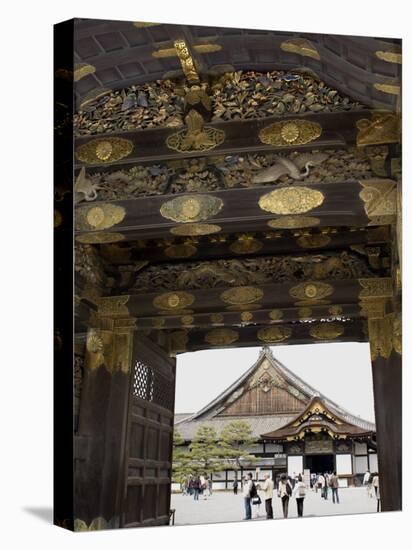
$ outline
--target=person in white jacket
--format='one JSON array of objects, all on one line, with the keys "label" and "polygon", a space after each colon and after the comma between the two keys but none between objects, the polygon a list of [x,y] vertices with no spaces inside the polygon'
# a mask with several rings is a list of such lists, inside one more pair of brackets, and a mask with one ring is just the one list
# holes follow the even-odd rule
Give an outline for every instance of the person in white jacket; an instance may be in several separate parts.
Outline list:
[{"label": "person in white jacket", "polygon": [[293,490],[293,496],[295,496],[297,505],[297,511],[298,517],[302,517],[303,515],[303,507],[304,499],[306,495],[306,486],[302,479],[302,477],[299,473],[297,484],[296,482],[294,489]]},{"label": "person in white jacket", "polygon": [[266,515],[266,519],[273,519],[273,510],[272,503],[274,484],[269,474],[265,474],[265,480],[263,484],[262,488],[264,495]]}]

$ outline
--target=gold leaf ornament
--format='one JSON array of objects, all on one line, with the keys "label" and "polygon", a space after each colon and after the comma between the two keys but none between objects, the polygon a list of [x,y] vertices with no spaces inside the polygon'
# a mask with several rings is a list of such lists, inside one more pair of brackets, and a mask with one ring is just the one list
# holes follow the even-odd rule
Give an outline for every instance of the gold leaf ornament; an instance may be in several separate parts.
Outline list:
[{"label": "gold leaf ornament", "polygon": [[80,207],[75,211],[76,227],[77,230],[101,230],[110,228],[122,222],[126,215],[126,211],[123,207],[108,203],[100,206],[86,207],[88,206]]},{"label": "gold leaf ornament", "polygon": [[320,54],[312,43],[307,40],[303,38],[292,38],[281,43],[280,47],[283,51],[300,55],[312,58],[316,60],[320,60]]},{"label": "gold leaf ornament", "polygon": [[239,335],[237,331],[225,328],[220,329],[214,329],[208,332],[205,336],[205,341],[212,345],[229,345],[233,343],[239,339]]},{"label": "gold leaf ornament", "polygon": [[123,138],[105,138],[103,139],[94,139],[77,147],[76,152],[77,159],[86,164],[97,164],[109,162],[115,162],[130,155],[134,147],[132,142]]},{"label": "gold leaf ornament", "polygon": [[268,226],[272,228],[279,229],[292,229],[314,227],[320,224],[320,219],[315,217],[307,216],[286,216],[281,218],[270,220],[268,222]]},{"label": "gold leaf ornament", "polygon": [[289,291],[290,296],[295,299],[302,301],[306,301],[308,300],[313,301],[317,301],[322,300],[327,297],[331,295],[334,291],[333,286],[327,283],[314,282],[312,283],[301,283],[291,288]]},{"label": "gold leaf ornament", "polygon": [[262,143],[269,145],[280,147],[284,146],[299,145],[305,144],[313,141],[320,137],[322,132],[322,128],[319,123],[298,119],[273,123],[259,131],[259,138]]},{"label": "gold leaf ornament", "polygon": [[83,244],[102,244],[113,243],[121,241],[125,238],[123,234],[119,233],[98,233],[90,232],[92,233],[87,233],[76,236],[76,241]]},{"label": "gold leaf ornament", "polygon": [[180,291],[172,292],[165,293],[155,297],[153,300],[153,304],[156,308],[170,312],[170,311],[181,310],[193,304],[196,298],[191,294],[186,292]]},{"label": "gold leaf ornament", "polygon": [[310,335],[314,338],[320,340],[329,340],[334,339],[340,336],[344,333],[344,326],[336,323],[317,323],[310,327]]},{"label": "gold leaf ornament", "polygon": [[180,236],[199,236],[212,234],[221,231],[221,227],[214,224],[190,223],[183,225],[171,228],[170,231],[173,235]]},{"label": "gold leaf ornament", "polygon": [[178,197],[164,203],[160,209],[160,214],[165,218],[176,222],[189,223],[204,221],[216,215],[223,207],[223,202],[220,198],[210,195],[192,195],[190,196]]},{"label": "gold leaf ornament", "polygon": [[223,143],[225,139],[225,134],[223,130],[218,129],[208,126],[204,126],[204,121],[202,116],[196,111],[193,108],[185,118],[187,128],[184,128],[166,138],[166,144],[168,148],[181,152],[192,151],[205,151],[213,149]]},{"label": "gold leaf ornament", "polygon": [[255,287],[247,286],[242,287],[237,287],[225,290],[221,295],[222,301],[229,304],[239,306],[237,305],[242,305],[251,304],[258,301],[262,298],[264,293],[261,289]]},{"label": "gold leaf ornament", "polygon": [[257,336],[260,341],[271,343],[269,342],[278,342],[283,341],[289,338],[292,334],[292,330],[290,327],[274,326],[258,329]]},{"label": "gold leaf ornament", "polygon": [[295,187],[286,187],[275,190],[262,196],[259,200],[259,207],[263,210],[271,213],[284,215],[293,214],[301,214],[312,210],[320,206],[324,201],[324,196],[322,192],[311,188],[297,186]]}]

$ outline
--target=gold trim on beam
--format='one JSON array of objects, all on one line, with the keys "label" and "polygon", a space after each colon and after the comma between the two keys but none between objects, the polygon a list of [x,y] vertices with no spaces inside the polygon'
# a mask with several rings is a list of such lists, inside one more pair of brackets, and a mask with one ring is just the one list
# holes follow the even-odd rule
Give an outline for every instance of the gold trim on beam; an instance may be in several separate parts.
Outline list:
[{"label": "gold trim on beam", "polygon": [[324,201],[324,195],[321,191],[305,187],[296,186],[277,189],[261,196],[259,200],[259,207],[266,212],[283,215],[294,214],[300,214],[308,212],[320,206]]},{"label": "gold trim on beam", "polygon": [[401,124],[400,117],[396,114],[384,112],[376,112],[378,113],[373,113],[371,119],[359,119],[356,123],[358,130],[357,139],[356,137],[357,146],[378,145],[393,143],[397,143],[400,141],[401,131]]},{"label": "gold trim on beam", "polygon": [[364,203],[364,210],[370,221],[368,225],[388,225],[396,222],[397,204],[397,185],[396,181],[389,179],[376,179],[362,180],[359,182],[363,189],[360,191],[359,196]]},{"label": "gold trim on beam", "polygon": [[276,122],[262,129],[258,134],[259,138],[262,143],[274,146],[288,146],[305,144],[313,141],[320,137],[322,132],[322,128],[320,124],[306,120],[296,119],[279,122]]},{"label": "gold trim on beam", "polygon": [[374,86],[375,89],[384,93],[395,95],[400,95],[400,86],[397,84],[393,84],[375,83]]},{"label": "gold trim on beam", "polygon": [[316,60],[320,60],[320,54],[312,43],[305,39],[301,38],[293,38],[285,41],[280,44],[280,48],[284,51],[290,53],[298,54],[298,55],[310,57]]},{"label": "gold trim on beam", "polygon": [[392,63],[402,64],[402,55],[401,53],[386,51],[381,51],[381,50],[375,52],[376,57],[387,62]]},{"label": "gold trim on beam", "polygon": [[86,164],[95,164],[116,162],[130,155],[134,147],[133,143],[129,140],[123,138],[113,137],[105,137],[107,138],[94,139],[77,147],[76,152],[76,158]]},{"label": "gold trim on beam", "polygon": [[74,64],[74,71],[73,78],[75,82],[77,82],[83,78],[91,74],[95,73],[96,69],[93,65],[85,63]]}]

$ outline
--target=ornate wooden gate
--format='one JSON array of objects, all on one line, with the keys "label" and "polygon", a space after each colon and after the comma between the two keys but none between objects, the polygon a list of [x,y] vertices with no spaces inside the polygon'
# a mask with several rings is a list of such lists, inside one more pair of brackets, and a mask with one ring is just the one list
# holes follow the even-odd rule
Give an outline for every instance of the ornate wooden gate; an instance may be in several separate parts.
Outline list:
[{"label": "ornate wooden gate", "polygon": [[171,464],[175,379],[175,359],[168,356],[158,347],[142,336],[136,335],[134,343],[134,351],[132,364],[125,463],[125,476],[123,506],[120,525],[127,527],[168,524],[169,520],[171,485]]}]

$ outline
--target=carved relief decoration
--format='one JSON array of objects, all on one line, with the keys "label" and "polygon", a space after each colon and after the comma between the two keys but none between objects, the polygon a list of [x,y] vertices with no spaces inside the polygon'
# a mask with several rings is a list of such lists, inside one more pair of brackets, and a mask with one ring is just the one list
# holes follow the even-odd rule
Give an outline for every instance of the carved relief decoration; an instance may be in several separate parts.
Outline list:
[{"label": "carved relief decoration", "polygon": [[153,304],[156,308],[168,311],[180,310],[187,307],[192,305],[196,299],[193,295],[186,292],[171,292],[154,297]]},{"label": "carved relief decoration", "polygon": [[230,250],[237,254],[252,254],[257,252],[263,247],[262,243],[251,235],[243,234],[238,237],[237,241],[230,245]]},{"label": "carved relief decoration", "polygon": [[396,323],[394,328],[394,315],[390,314],[380,319],[368,319],[368,330],[370,345],[371,357],[373,361],[380,357],[388,359],[394,349],[397,353],[401,353],[401,347],[400,324]]},{"label": "carved relief decoration", "polygon": [[205,334],[205,340],[206,342],[212,345],[216,345],[220,346],[225,345],[229,345],[233,343],[239,339],[239,335],[237,331],[225,328],[220,329],[214,329]]},{"label": "carved relief decoration", "polygon": [[76,158],[86,164],[97,164],[115,162],[130,155],[133,150],[134,146],[132,142],[123,138],[110,138],[108,137],[103,139],[96,139],[88,142],[77,147],[76,152]]},{"label": "carved relief decoration", "polygon": [[110,228],[122,222],[126,215],[126,210],[120,206],[112,204],[101,204],[98,206],[88,207],[84,206],[79,208],[75,211],[76,229],[80,231],[91,230],[101,230]]},{"label": "carved relief decoration", "polygon": [[259,133],[259,138],[262,143],[274,146],[281,146],[302,145],[313,141],[320,137],[322,130],[321,124],[300,119],[295,119],[274,123],[262,129]]},{"label": "carved relief decoration", "polygon": [[357,280],[362,288],[362,289],[359,293],[359,298],[389,298],[393,296],[393,292],[392,279],[388,277],[389,278],[361,279]]},{"label": "carved relief decoration", "polygon": [[103,297],[98,299],[98,311],[99,315],[103,316],[114,317],[125,316],[129,316],[129,312],[127,304],[131,296],[115,296],[111,297]]},{"label": "carved relief decoration", "polygon": [[332,294],[334,290],[333,286],[327,283],[309,282],[311,283],[302,283],[291,288],[289,291],[290,296],[295,299],[299,300],[298,304],[305,305],[306,301],[315,302],[320,301]]},{"label": "carved relief decoration", "polygon": [[216,215],[223,207],[223,200],[217,197],[209,195],[202,195],[198,195],[184,196],[176,198],[164,203],[160,209],[160,213],[163,217],[174,221],[183,223],[204,221]]},{"label": "carved relief decoration", "polygon": [[331,239],[328,235],[322,234],[315,234],[311,235],[303,235],[296,240],[300,247],[305,248],[319,248],[325,246],[330,243]]},{"label": "carved relief decoration", "polygon": [[226,290],[221,295],[222,301],[228,304],[234,305],[238,305],[251,304],[260,300],[263,296],[263,292],[261,289],[249,286],[242,287],[238,287]]},{"label": "carved relief decoration", "polygon": [[90,232],[92,233],[87,233],[76,236],[76,241],[83,244],[102,244],[113,243],[121,241],[125,238],[123,234],[119,233],[98,233]]},{"label": "carved relief decoration", "polygon": [[192,224],[188,224],[171,228],[170,232],[174,235],[179,236],[199,236],[212,234],[221,231],[221,227],[215,224],[190,223]]},{"label": "carved relief decoration", "polygon": [[320,60],[320,56],[317,50],[314,45],[307,40],[302,38],[294,38],[282,42],[280,46],[283,51],[300,55],[310,57],[316,60]]},{"label": "carved relief decoration", "polygon": [[312,227],[316,226],[320,224],[320,219],[315,217],[303,216],[286,216],[282,218],[275,219],[268,221],[268,226],[272,228],[279,229],[286,229],[305,228]]},{"label": "carved relief decoration", "polygon": [[381,112],[381,113],[373,113],[371,119],[359,119],[356,124],[359,131],[357,137],[357,146],[374,145],[396,143],[400,141],[401,123],[399,116],[393,113]]},{"label": "carved relief decoration", "polygon": [[344,326],[336,323],[329,323],[323,322],[325,323],[319,323],[315,324],[310,327],[310,335],[314,338],[320,340],[329,340],[334,339],[340,336],[344,333]]},{"label": "carved relief decoration", "polygon": [[185,118],[186,125],[187,129],[183,129],[169,136],[166,140],[166,144],[168,148],[181,152],[192,151],[207,151],[215,148],[223,143],[225,139],[225,134],[223,130],[218,129],[208,126],[204,126],[204,121],[202,116],[196,111],[193,108]]},{"label": "carved relief decoration", "polygon": [[258,340],[268,343],[274,342],[278,342],[286,340],[290,337],[292,333],[292,329],[290,327],[278,326],[273,326],[264,328],[258,330],[257,334]]},{"label": "carved relief decoration", "polygon": [[[259,285],[273,283],[283,283],[289,281],[299,281],[303,279],[318,280],[330,279],[335,280],[372,277],[376,274],[370,267],[366,257],[344,251],[338,255],[332,252],[314,255],[309,254],[304,257],[291,255],[261,256],[253,258],[236,258],[216,260],[190,261],[179,263],[167,263],[150,265],[136,272],[135,266],[130,266],[131,272],[136,275],[132,289],[137,290],[161,289],[174,290],[232,287],[237,287],[250,289],[250,285]],[[234,301],[235,289],[225,291],[223,298],[233,300],[224,302],[232,305],[258,302],[263,295],[261,289],[235,291],[241,293],[243,299],[248,292],[253,301]],[[306,296],[302,291],[300,299],[313,299],[315,295]],[[306,291],[311,293],[312,285]]]},{"label": "carved relief decoration", "polygon": [[277,189],[269,193],[262,196],[259,200],[259,207],[263,210],[271,213],[284,215],[291,214],[300,214],[308,212],[322,205],[324,198],[324,194],[320,191],[306,187],[300,187],[288,187]]},{"label": "carved relief decoration", "polygon": [[384,225],[394,223],[396,218],[397,204],[397,183],[389,179],[372,179],[359,182],[363,188],[359,195],[363,202],[366,215],[369,217],[369,225]]},{"label": "carved relief decoration", "polygon": [[307,183],[314,183],[342,181],[354,181],[371,178],[375,174],[381,176],[387,174],[382,172],[388,151],[381,148],[369,147],[364,150],[359,148],[343,149],[327,149],[320,151],[308,152],[288,151],[280,154],[268,153],[258,153],[173,160],[163,164],[145,165],[136,165],[130,168],[119,169],[109,172],[95,172],[86,176],[84,171],[79,173],[75,188],[77,202],[94,200],[109,201],[167,194],[210,192],[223,189],[230,189],[242,187],[255,187],[268,184],[292,184],[303,180]]}]

